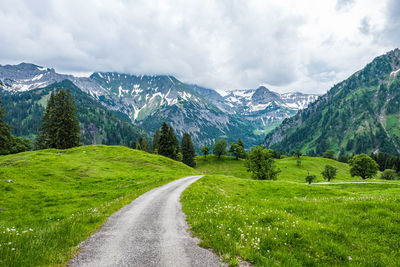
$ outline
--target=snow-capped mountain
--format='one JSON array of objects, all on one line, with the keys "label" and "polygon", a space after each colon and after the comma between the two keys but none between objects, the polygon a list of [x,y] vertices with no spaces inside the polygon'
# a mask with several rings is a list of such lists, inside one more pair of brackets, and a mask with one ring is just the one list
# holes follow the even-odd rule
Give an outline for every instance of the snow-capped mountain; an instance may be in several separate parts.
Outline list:
[{"label": "snow-capped mountain", "polygon": [[220,106],[226,111],[235,113],[252,122],[256,129],[262,133],[266,133],[286,118],[288,118],[296,114],[298,110],[304,109],[311,103],[317,99],[319,95],[311,94],[305,94],[298,92],[280,94],[272,91],[261,85],[258,89],[253,89],[226,91],[218,91],[219,95],[216,96],[205,90],[212,90],[203,88],[197,89],[201,94],[202,90],[215,104]]},{"label": "snow-capped mountain", "polygon": [[226,92],[221,94],[214,90],[183,83],[174,77],[165,75],[133,75],[111,72],[96,72],[86,78],[57,73],[53,68],[45,68],[33,64],[21,63],[22,64],[0,66],[0,79],[3,83],[3,89],[12,92],[25,91],[48,86],[54,83],[69,80],[86,93],[111,110],[115,111],[136,125],[140,126],[151,133],[160,127],[163,121],[170,123],[180,137],[185,132],[189,132],[198,146],[213,143],[216,139],[223,138],[236,142],[239,137],[245,140],[249,145],[256,144],[263,138],[262,134],[286,118],[294,115],[298,110],[306,106],[318,96],[298,93],[278,94],[262,86],[255,90],[239,90]]}]

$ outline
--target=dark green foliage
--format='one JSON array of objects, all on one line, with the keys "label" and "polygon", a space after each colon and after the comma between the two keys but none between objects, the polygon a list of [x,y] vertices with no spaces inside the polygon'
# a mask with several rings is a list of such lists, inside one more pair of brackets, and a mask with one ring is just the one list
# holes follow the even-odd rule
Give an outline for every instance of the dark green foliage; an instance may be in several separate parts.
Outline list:
[{"label": "dark green foliage", "polygon": [[371,178],[377,174],[379,165],[370,157],[364,154],[359,154],[361,155],[356,155],[351,159],[349,163],[351,167],[350,172],[351,176],[359,176],[363,179]]},{"label": "dark green foliage", "polygon": [[293,154],[298,158],[300,158],[302,156],[302,152],[299,150],[298,150]]},{"label": "dark green foliage", "polygon": [[299,158],[297,158],[296,163],[296,165],[300,167],[301,165],[301,159]]},{"label": "dark green foliage", "polygon": [[385,153],[380,152],[378,153],[371,153],[370,157],[378,163],[380,172],[381,171],[383,171],[386,169],[393,169],[400,173],[400,157],[392,155]]},{"label": "dark green foliage", "polygon": [[191,137],[188,133],[184,133],[182,139],[181,145],[182,157],[182,162],[187,165],[191,167],[195,167],[196,164],[195,159],[196,154],[195,151],[193,143]]},{"label": "dark green foliage", "polygon": [[222,155],[226,155],[227,153],[227,141],[223,139],[216,141],[213,147],[213,154],[215,155],[220,159]]},{"label": "dark green foliage", "polygon": [[333,150],[328,150],[324,152],[323,155],[324,158],[334,159],[334,157],[335,151]]},{"label": "dark green foliage", "polygon": [[244,143],[240,137],[238,140],[238,145],[242,147],[244,152],[245,149],[245,147]]},{"label": "dark green foliage", "polygon": [[309,154],[310,150],[316,153],[312,155],[321,156],[326,150],[335,149],[335,154],[339,151],[341,156],[345,155],[366,153],[378,150],[382,152],[394,155],[399,155],[400,147],[400,124],[398,123],[400,115],[400,75],[393,75],[392,72],[400,68],[400,57],[399,50],[395,50],[375,59],[362,70],[354,74],[346,80],[335,85],[323,96],[293,117],[286,120],[281,125],[267,135],[265,142],[267,146],[285,153],[292,153],[298,149]]},{"label": "dark green foliage", "polygon": [[388,180],[396,180],[398,177],[396,173],[393,169],[387,169],[383,171],[381,175],[381,179]]},{"label": "dark green foliage", "polygon": [[309,173],[305,179],[307,183],[308,181],[308,184],[311,184],[316,178],[316,176],[314,175],[309,175]]},{"label": "dark green foliage", "polygon": [[158,144],[158,154],[168,157],[175,160],[178,159],[179,148],[179,144],[172,127],[170,127],[164,122],[161,128],[160,137]]},{"label": "dark green foliage", "polygon": [[209,146],[205,145],[206,146],[201,147],[201,153],[204,155],[205,159],[209,153],[210,149]]},{"label": "dark green foliage", "polygon": [[325,180],[326,178],[328,181],[329,182],[336,177],[337,170],[338,169],[330,165],[325,165],[324,171],[322,172],[321,173]]},{"label": "dark green foliage", "polygon": [[138,147],[137,149],[148,152],[150,152],[150,149],[146,138],[142,137],[140,137],[138,141]]},{"label": "dark green foliage", "polygon": [[51,93],[49,101],[44,115],[42,119],[42,124],[39,129],[39,133],[35,145],[37,149],[51,148],[66,149],[79,146],[80,142],[80,131],[78,119],[76,113],[76,108],[69,90],[58,90],[55,94]]},{"label": "dark green foliage", "polygon": [[238,160],[240,158],[245,158],[245,154],[244,147],[238,144],[236,144],[233,142],[231,142],[229,151],[235,158],[235,160]]},{"label": "dark green foliage", "polygon": [[11,128],[8,124],[3,121],[5,112],[1,104],[1,99],[0,102],[0,155],[9,154],[13,154],[26,151],[30,149],[31,149],[31,147],[30,140],[28,139],[19,138],[12,135],[11,134]]},{"label": "dark green foliage", "polygon": [[129,146],[133,149],[136,149],[137,147],[137,142],[136,141],[132,141],[131,145]]},{"label": "dark green foliage", "polygon": [[9,151],[12,145],[11,127],[6,123],[3,121],[4,117],[5,111],[1,105],[1,99],[0,102],[0,155],[5,154],[9,154]]},{"label": "dark green foliage", "polygon": [[153,146],[152,148],[153,152],[158,151],[159,147],[160,134],[160,130],[158,129],[157,129],[153,137]]},{"label": "dark green foliage", "polygon": [[339,156],[338,160],[339,162],[348,163],[349,159],[349,157],[345,155],[340,155],[342,156]]},{"label": "dark green foliage", "polygon": [[70,89],[76,105],[78,118],[81,128],[82,143],[85,145],[94,144],[117,145],[122,145],[129,146],[132,140],[137,140],[141,136],[148,138],[147,132],[131,123],[130,119],[121,113],[110,111],[95,99],[83,92],[71,82],[67,80],[46,87],[18,93],[10,93],[5,91],[2,97],[4,106],[8,110],[4,120],[9,124],[13,126],[12,134],[21,137],[28,137],[31,141],[35,139],[38,132],[44,112],[44,108],[51,92],[55,92],[55,88],[64,89]]},{"label": "dark green foliage", "polygon": [[277,176],[280,171],[276,166],[275,162],[272,156],[272,150],[266,149],[262,146],[257,146],[252,148],[248,154],[248,157],[245,163],[246,168],[247,166],[247,171],[251,172],[253,179],[262,180],[276,180]]}]

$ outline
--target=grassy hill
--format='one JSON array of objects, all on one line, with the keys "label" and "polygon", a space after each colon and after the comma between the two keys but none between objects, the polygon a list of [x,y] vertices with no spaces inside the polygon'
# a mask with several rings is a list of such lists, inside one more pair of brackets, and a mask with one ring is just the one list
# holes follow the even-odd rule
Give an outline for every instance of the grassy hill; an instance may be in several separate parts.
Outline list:
[{"label": "grassy hill", "polygon": [[[237,265],[239,257],[258,266],[318,266],[322,265],[335,266],[398,266],[400,262],[400,219],[398,215],[400,208],[400,181],[388,183],[381,180],[373,181],[383,183],[333,184],[337,181],[358,181],[358,178],[351,178],[348,173],[349,165],[327,159],[302,157],[302,167],[297,167],[295,158],[287,158],[276,161],[282,171],[276,181],[261,181],[249,179],[251,175],[246,172],[242,162],[233,160],[228,157],[219,162],[212,156],[206,161],[202,157],[198,159],[198,170],[208,175],[190,186],[182,195],[183,209],[195,235],[201,238],[203,246],[212,248],[233,266]],[[330,184],[312,185],[305,185],[306,168],[321,180],[320,174],[326,162],[339,168],[337,179]]]},{"label": "grassy hill", "polygon": [[197,172],[183,164],[164,157],[122,147],[94,146],[87,146],[64,150],[47,150],[28,152],[0,157],[0,266],[45,266],[64,265],[78,249],[77,245],[95,231],[105,220],[108,216],[140,195],[147,191],[181,177],[191,175]]},{"label": "grassy hill", "polygon": [[[358,181],[360,178],[351,177],[349,172],[350,168],[348,164],[342,163],[335,160],[324,158],[301,156],[301,165],[297,167],[297,158],[293,157],[287,157],[277,160],[276,163],[281,172],[278,176],[278,180],[300,182],[304,183],[308,170],[312,175],[316,175],[317,181],[325,181],[320,173],[324,170],[324,166],[328,164],[337,168],[337,178],[333,181]],[[218,160],[214,155],[210,155],[205,160],[203,156],[197,158],[197,167],[195,168],[205,174],[224,175],[233,176],[243,178],[251,178],[251,173],[247,172],[244,164],[244,160],[234,160],[228,156],[223,157],[224,160]]]}]

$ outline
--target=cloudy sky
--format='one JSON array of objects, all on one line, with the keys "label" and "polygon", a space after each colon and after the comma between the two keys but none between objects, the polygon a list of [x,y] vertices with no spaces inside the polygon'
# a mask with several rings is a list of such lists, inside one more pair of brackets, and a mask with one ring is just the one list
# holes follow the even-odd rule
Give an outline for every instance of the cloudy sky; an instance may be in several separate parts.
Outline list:
[{"label": "cloudy sky", "polygon": [[334,84],[344,79],[371,61],[374,57],[400,46],[400,0],[304,0],[300,1],[290,0],[273,1],[261,0],[150,0],[85,0],[37,0],[1,0],[0,11],[0,65],[29,62],[48,67],[54,67],[58,72],[83,74],[95,71],[115,71],[136,74],[171,74],[185,82],[223,90],[256,87],[263,84],[279,92],[294,91],[323,93]]}]

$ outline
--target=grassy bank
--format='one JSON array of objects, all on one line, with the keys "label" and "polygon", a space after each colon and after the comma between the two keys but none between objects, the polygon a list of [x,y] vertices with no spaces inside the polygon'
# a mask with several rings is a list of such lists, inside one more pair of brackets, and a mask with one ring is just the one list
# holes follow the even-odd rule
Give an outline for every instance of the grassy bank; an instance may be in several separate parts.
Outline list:
[{"label": "grassy bank", "polygon": [[[206,163],[199,160],[199,169],[209,174],[190,186],[182,195],[183,208],[193,232],[203,240],[202,245],[213,249],[234,265],[240,257],[258,266],[282,265],[287,266],[318,266],[322,265],[335,266],[365,265],[372,266],[396,266],[400,264],[400,218],[397,213],[400,208],[400,184],[358,184],[318,185],[310,186],[303,184],[305,176],[300,168],[293,170],[296,166],[296,160],[292,158],[283,159],[277,161],[282,171],[277,181],[258,181],[239,177],[249,178],[249,174],[241,176],[245,171],[241,164],[227,158],[224,162],[214,162],[211,157]],[[318,175],[327,162],[342,168],[336,181],[354,181],[355,179],[346,174],[347,165],[329,160],[328,159],[302,159],[302,165]]]},{"label": "grassy bank", "polygon": [[47,150],[23,153],[0,157],[0,266],[52,266],[65,264],[73,255],[78,250],[77,245],[95,231],[105,220],[108,216],[140,195],[149,190],[178,178],[194,174],[197,172],[183,164],[163,157],[121,147],[93,146],[88,146],[65,150]]}]

